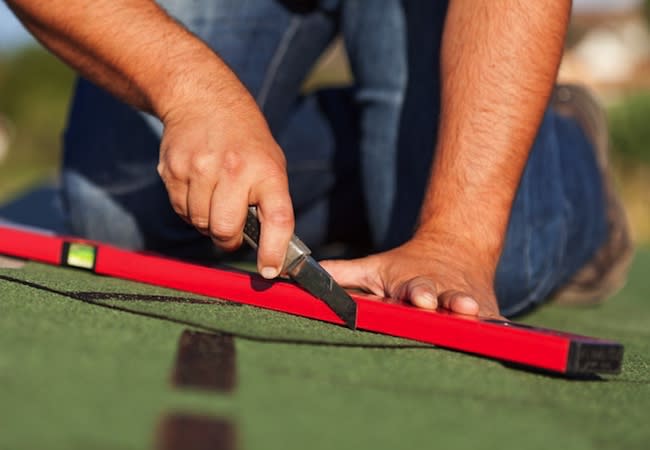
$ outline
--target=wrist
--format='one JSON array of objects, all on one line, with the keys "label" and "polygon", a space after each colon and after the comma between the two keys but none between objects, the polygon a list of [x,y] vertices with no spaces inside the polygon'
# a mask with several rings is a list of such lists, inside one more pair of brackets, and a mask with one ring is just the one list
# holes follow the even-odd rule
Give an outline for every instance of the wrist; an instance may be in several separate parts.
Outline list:
[{"label": "wrist", "polygon": [[505,231],[491,227],[482,222],[474,223],[469,223],[465,221],[448,220],[445,216],[428,220],[420,224],[416,230],[413,239],[422,242],[435,242],[437,247],[442,247],[453,256],[464,260],[466,264],[482,266],[492,276],[496,269],[503,246],[505,235]]},{"label": "wrist", "polygon": [[[514,199],[515,188],[504,181],[502,174],[490,175],[489,163],[485,165],[480,172],[474,170],[473,179],[462,168],[457,170],[442,170],[440,164],[435,164],[431,180],[420,213],[419,221],[415,234],[418,238],[444,240],[445,244],[451,247],[458,247],[480,259],[482,263],[496,267],[504,244],[510,213]],[[438,147],[438,154],[442,153],[445,149]],[[466,152],[459,150],[461,155]]]},{"label": "wrist", "polygon": [[154,114],[165,122],[179,114],[183,117],[188,111],[206,108],[217,108],[221,105],[231,105],[249,94],[236,76],[218,56],[209,47],[199,40],[192,37],[179,52],[172,56],[168,57],[163,68],[149,84],[150,88],[148,94]]}]

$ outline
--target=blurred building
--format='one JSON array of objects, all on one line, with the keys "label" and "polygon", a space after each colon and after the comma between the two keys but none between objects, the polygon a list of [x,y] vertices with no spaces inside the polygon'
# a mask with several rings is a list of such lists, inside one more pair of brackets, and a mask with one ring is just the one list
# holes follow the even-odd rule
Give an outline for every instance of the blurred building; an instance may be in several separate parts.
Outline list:
[{"label": "blurred building", "polygon": [[567,47],[559,75],[560,81],[571,82],[581,82],[590,86],[605,98],[614,98],[629,91],[646,88],[650,89],[650,34],[648,22],[642,2],[634,0],[603,1],[595,0],[575,1],[571,27],[567,41]]}]

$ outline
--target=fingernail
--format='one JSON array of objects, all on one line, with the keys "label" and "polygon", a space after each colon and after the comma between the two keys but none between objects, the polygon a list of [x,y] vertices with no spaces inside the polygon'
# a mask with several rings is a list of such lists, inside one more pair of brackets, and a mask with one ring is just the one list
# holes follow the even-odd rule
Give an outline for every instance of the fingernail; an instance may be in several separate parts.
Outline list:
[{"label": "fingernail", "polygon": [[261,274],[264,278],[268,279],[272,279],[278,276],[279,275],[279,271],[275,268],[271,267],[265,267],[261,269]]},{"label": "fingernail", "polygon": [[478,304],[478,303],[474,298],[467,296],[463,296],[465,297],[461,297],[464,302],[467,303]]},{"label": "fingernail", "polygon": [[[464,304],[463,307],[466,311],[463,313],[470,314],[478,314],[480,308],[478,303],[474,298],[467,296],[463,296],[465,297],[460,297]],[[467,308],[472,308],[473,310],[468,311]]]},{"label": "fingernail", "polygon": [[430,293],[426,292],[419,295],[418,298],[419,302],[428,306],[432,308],[435,304],[436,298]]}]

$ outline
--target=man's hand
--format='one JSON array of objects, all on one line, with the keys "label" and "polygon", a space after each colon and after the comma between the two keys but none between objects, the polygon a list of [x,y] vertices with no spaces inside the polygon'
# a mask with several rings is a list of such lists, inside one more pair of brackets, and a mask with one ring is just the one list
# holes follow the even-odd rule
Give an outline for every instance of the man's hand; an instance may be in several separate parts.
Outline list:
[{"label": "man's hand", "polygon": [[[258,107],[242,86],[236,85],[224,90],[218,102],[206,105],[200,101],[169,110],[164,116],[165,129],[162,142],[158,171],[166,186],[172,206],[178,214],[204,234],[209,235],[215,244],[226,250],[236,250],[242,243],[242,233],[249,205],[257,205],[261,227],[258,257],[258,269],[265,278],[274,278],[280,273],[294,225],[292,205],[289,195],[284,154],[274,140]],[[233,94],[237,96],[227,107],[223,107],[224,96]]]},{"label": "man's hand", "polygon": [[357,260],[343,261],[323,261],[322,266],[332,274],[336,281],[346,288],[356,288],[379,296],[409,301],[416,306],[425,309],[441,308],[461,314],[494,318],[501,318],[493,288],[493,274],[490,268],[492,264],[475,255],[471,249],[460,246],[454,246],[432,239],[421,240],[416,238],[399,247],[389,251]]},{"label": "man's hand", "polygon": [[449,3],[441,51],[442,96],[438,140],[430,179],[414,237],[404,245],[388,252],[349,262],[327,262],[323,264],[343,286],[365,289],[378,295],[410,300],[413,304],[425,308],[440,307],[463,314],[500,317],[493,286],[498,261],[504,242],[511,208],[527,158],[554,84],[568,22],[571,1],[543,0],[535,2],[520,0],[454,0]]}]

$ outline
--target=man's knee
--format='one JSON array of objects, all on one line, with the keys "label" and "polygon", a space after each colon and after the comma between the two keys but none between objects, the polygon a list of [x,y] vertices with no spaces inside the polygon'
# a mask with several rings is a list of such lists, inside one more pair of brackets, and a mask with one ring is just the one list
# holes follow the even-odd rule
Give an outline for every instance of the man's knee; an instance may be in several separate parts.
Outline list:
[{"label": "man's knee", "polygon": [[62,174],[62,193],[66,218],[73,234],[135,250],[140,250],[144,248],[144,239],[137,223],[133,215],[122,207],[110,197],[108,193],[78,173],[68,170]]}]

